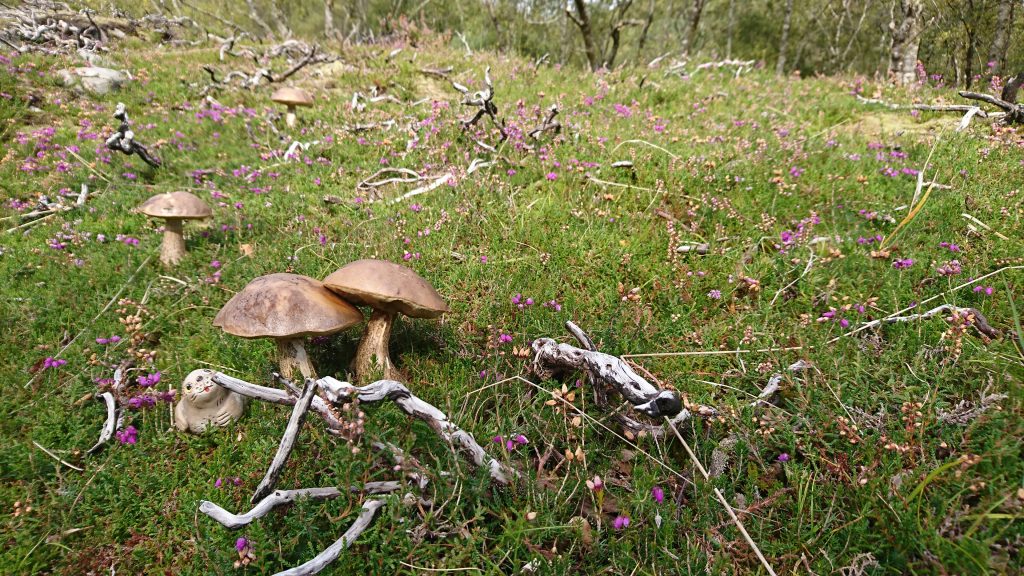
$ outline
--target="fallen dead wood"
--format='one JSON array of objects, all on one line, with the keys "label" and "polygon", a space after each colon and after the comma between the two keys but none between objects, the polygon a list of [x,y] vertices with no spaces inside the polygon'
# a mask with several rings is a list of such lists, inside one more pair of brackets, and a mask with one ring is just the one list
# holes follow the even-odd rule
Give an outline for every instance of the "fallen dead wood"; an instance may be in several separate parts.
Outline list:
[{"label": "fallen dead wood", "polygon": [[[281,405],[292,406],[296,403],[296,397],[283,390],[253,384],[216,371],[207,369],[207,376],[217,384],[232,391],[250,398]],[[329,433],[340,435],[345,429],[345,423],[338,419],[325,401],[315,395],[310,408],[325,421]]]},{"label": "fallen dead wood", "polygon": [[929,318],[940,314],[947,313],[960,315],[966,319],[967,323],[977,329],[979,333],[990,338],[997,338],[1001,335],[998,330],[990,325],[984,315],[976,309],[971,307],[959,307],[949,304],[944,304],[925,312],[903,316],[887,317],[864,323],[858,330],[866,329],[883,324],[897,323]]},{"label": "fallen dead wood", "polygon": [[1014,102],[1010,102],[988,94],[966,91],[959,91],[958,94],[962,97],[967,99],[980,101],[995,106],[1006,113],[999,121],[1003,124],[1019,124],[1024,123],[1024,107]]},{"label": "fallen dead wood", "polygon": [[547,131],[553,131],[556,135],[560,133],[562,126],[555,118],[558,114],[559,110],[557,105],[553,105],[549,108],[548,115],[541,125],[528,132],[528,136],[536,140],[543,133]]},{"label": "fallen dead wood", "polygon": [[[326,377],[317,381],[317,385],[321,388],[332,403],[341,402],[348,398],[355,397],[362,403],[373,403],[390,399],[409,415],[425,421],[447,441],[462,450],[475,465],[488,467],[492,479],[502,484],[508,484],[511,472],[500,463],[489,457],[473,436],[448,420],[447,416],[435,407],[411,394],[407,387],[397,381],[381,380],[362,387],[357,387],[330,377]],[[282,390],[252,384],[216,371],[206,369],[213,382],[235,392],[251,398],[284,405],[295,405],[296,397]],[[345,429],[345,425],[333,413],[325,401],[314,394],[311,403],[311,409],[327,421],[329,428],[334,428],[339,433]]]},{"label": "fallen dead wood", "polygon": [[[754,552],[757,557],[770,576],[776,576],[776,573],[762,553],[757,545],[747,531],[742,521],[737,515],[734,509],[722,493],[717,487],[712,486],[712,491],[740,532],[744,539]],[[683,446],[691,460],[698,470],[706,482],[710,482],[711,477],[705,466],[701,462],[675,426],[666,417],[666,426],[670,427],[675,436]]]},{"label": "fallen dead wood", "polygon": [[[452,80],[451,85],[463,95],[461,104],[479,109],[474,116],[461,122],[465,129],[474,126],[486,115],[498,129],[501,135],[499,142],[504,142],[508,137],[504,119],[499,121],[497,117],[498,110],[493,101],[495,93],[490,74],[490,67],[485,68],[485,90],[470,93],[467,87]],[[477,142],[477,143],[495,152],[493,147]]]},{"label": "fallen dead wood", "polygon": [[[200,95],[206,96],[210,91],[233,87],[239,87],[249,90],[255,89],[265,80],[269,83],[281,83],[309,65],[333,61],[335,57],[320,51],[319,45],[314,44],[310,46],[294,41],[285,42],[289,46],[288,50],[283,49],[281,45],[273,46],[266,50],[262,55],[258,55],[247,49],[246,55],[251,54],[257,67],[254,71],[238,70],[228,71],[221,80],[217,78],[217,70],[208,64],[201,67],[210,76],[210,82],[200,90]],[[293,63],[288,69],[280,73],[274,73],[268,65],[260,66],[261,63],[267,63],[283,55],[289,57]],[[292,56],[295,48],[301,50],[301,56]],[[235,46],[233,40],[229,46]]]},{"label": "fallen dead wood", "polygon": [[337,558],[343,550],[348,548],[370,525],[374,519],[379,509],[386,504],[383,500],[374,499],[364,502],[361,512],[355,521],[339,540],[309,561],[297,567],[280,572],[276,576],[306,576],[318,573]]},{"label": "fallen dead wood", "polygon": [[376,403],[385,400],[390,400],[408,415],[424,421],[450,444],[460,449],[475,466],[487,468],[492,479],[502,485],[508,484],[511,476],[516,475],[515,471],[510,470],[493,458],[487,455],[471,434],[450,421],[442,411],[412,394],[404,384],[393,380],[382,380],[360,387],[327,376],[317,381],[331,402],[338,403],[351,398],[358,398],[360,404]]},{"label": "fallen dead wood", "polygon": [[231,530],[240,528],[265,515],[278,506],[290,503],[303,498],[314,500],[337,498],[342,492],[334,487],[325,487],[323,488],[311,488],[291,490],[276,490],[261,500],[248,512],[241,514],[233,514],[212,502],[204,500],[200,503],[199,511]]},{"label": "fallen dead wood", "polygon": [[[625,430],[627,437],[631,439],[646,434],[659,438],[667,434],[666,427],[659,425],[654,425],[638,421],[615,409],[612,416]],[[590,337],[573,322],[567,321],[566,326],[570,333],[575,337],[582,347],[588,351],[597,352],[596,346]],[[600,386],[593,373],[588,371],[587,375],[588,383],[594,388],[597,405],[603,409],[610,409],[610,404],[602,382]],[[684,408],[670,420],[675,424],[680,424],[691,417],[690,411]],[[703,406],[696,406],[697,415],[708,417],[717,415],[717,411],[712,408]]]},{"label": "fallen dead wood", "polygon": [[272,492],[283,469],[289,457],[317,388],[317,384],[311,379],[307,379],[301,395],[296,402],[274,458],[264,477],[255,490],[250,502],[257,503]]},{"label": "fallen dead wood", "polygon": [[[532,346],[535,355],[532,365],[534,373],[543,378],[548,378],[558,373],[577,370],[587,373],[597,381],[610,386],[620,393],[638,411],[653,418],[677,416],[684,408],[676,392],[658,388],[639,375],[621,358],[593,350],[582,349],[566,344],[560,344],[549,338],[537,338]],[[567,321],[567,328],[575,334],[579,333],[578,339],[589,338],[573,323]]]},{"label": "fallen dead wood", "polygon": [[90,454],[94,453],[101,448],[113,437],[118,419],[118,412],[116,403],[113,394],[109,392],[104,392],[96,396],[97,400],[102,400],[106,406],[107,416],[103,426],[98,441],[86,452]]},{"label": "fallen dead wood", "polygon": [[129,121],[125,105],[119,102],[115,109],[114,118],[120,120],[120,124],[116,132],[106,140],[105,144],[107,148],[115,151],[120,151],[126,155],[136,154],[145,162],[153,168],[159,168],[162,162],[156,157],[151,155],[145,146],[134,140],[135,134],[130,128]]},{"label": "fallen dead wood", "polygon": [[988,117],[987,113],[975,106],[971,105],[935,105],[915,104],[910,107],[914,110],[922,111],[945,112],[965,113],[970,112],[973,110],[978,110],[977,115],[982,118],[986,118]]},{"label": "fallen dead wood", "polygon": [[[260,500],[250,511],[240,514],[234,514],[211,501],[201,500],[199,510],[231,531],[243,527],[264,516],[277,507],[303,499],[316,500],[323,500],[336,498],[344,492],[335,487],[321,487],[290,490],[276,490],[266,497]],[[392,493],[401,489],[403,483],[395,481],[369,482],[362,486],[352,486],[349,491],[376,495]]]}]

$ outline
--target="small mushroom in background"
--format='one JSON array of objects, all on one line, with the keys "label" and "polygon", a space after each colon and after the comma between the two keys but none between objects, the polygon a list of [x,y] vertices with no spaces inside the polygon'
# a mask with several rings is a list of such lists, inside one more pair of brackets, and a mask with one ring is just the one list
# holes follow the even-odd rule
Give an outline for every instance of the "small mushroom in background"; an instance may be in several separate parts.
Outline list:
[{"label": "small mushroom in background", "polygon": [[201,434],[209,426],[223,427],[239,419],[244,411],[246,400],[243,396],[217,385],[212,379],[210,370],[201,369],[191,372],[182,383],[182,398],[176,406],[174,412],[174,424],[178,430]]},{"label": "small mushroom in background", "polygon": [[274,338],[277,342],[280,373],[284,377],[291,380],[296,369],[306,378],[314,378],[316,373],[305,351],[303,341],[306,337],[332,334],[360,323],[364,319],[359,310],[327,289],[317,280],[299,274],[277,273],[255,278],[227,302],[214,319],[213,324],[230,334],[246,338]]},{"label": "small mushroom in background", "polygon": [[212,216],[212,209],[196,196],[187,192],[174,192],[160,194],[152,197],[138,207],[138,211],[150,217],[165,219],[165,229],[160,258],[161,262],[167,266],[176,266],[186,253],[186,249],[183,234],[183,221],[189,219],[202,219]]},{"label": "small mushroom in background", "polygon": [[313,104],[313,98],[306,92],[298,88],[286,87],[282,87],[275,91],[271,96],[271,100],[276,103],[287,105],[286,125],[291,128],[296,125],[296,106],[311,107]]},{"label": "small mushroom in background", "polygon": [[357,380],[364,383],[375,372],[380,371],[385,379],[402,381],[402,377],[391,361],[389,354],[389,338],[396,314],[401,313],[414,318],[435,318],[448,311],[448,306],[436,291],[433,286],[410,269],[387,261],[364,259],[347,264],[324,279],[324,286],[352,303],[369,306],[374,309],[356,353],[353,365]]}]

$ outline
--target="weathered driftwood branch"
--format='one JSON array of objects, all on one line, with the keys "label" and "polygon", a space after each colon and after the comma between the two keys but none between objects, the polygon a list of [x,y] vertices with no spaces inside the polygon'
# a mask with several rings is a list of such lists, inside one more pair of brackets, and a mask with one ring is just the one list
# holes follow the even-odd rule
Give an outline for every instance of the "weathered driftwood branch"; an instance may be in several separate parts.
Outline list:
[{"label": "weathered driftwood branch", "polygon": [[324,377],[317,381],[332,402],[341,402],[354,396],[363,404],[391,400],[409,415],[424,421],[448,442],[461,450],[475,466],[487,468],[492,479],[500,484],[508,484],[510,475],[516,474],[488,455],[471,434],[455,425],[442,411],[412,394],[406,386],[394,380],[380,380],[361,387],[329,377]]},{"label": "weathered driftwood branch", "polygon": [[324,487],[289,490],[275,490],[268,496],[262,499],[248,512],[241,514],[233,514],[212,502],[204,500],[200,503],[199,511],[231,530],[240,528],[265,515],[278,506],[290,503],[302,498],[308,498],[314,500],[337,498],[342,492],[334,487]]},{"label": "weathered driftwood branch", "polygon": [[87,452],[91,454],[99,450],[108,441],[113,437],[116,427],[117,419],[117,407],[115,399],[112,393],[105,392],[96,396],[97,399],[105,402],[107,412],[107,416],[98,440]]},{"label": "weathered driftwood branch", "polygon": [[[577,370],[586,372],[596,380],[612,386],[638,411],[651,417],[673,417],[684,409],[677,393],[658,388],[639,375],[621,358],[596,351],[577,348],[568,344],[560,344],[549,338],[538,338],[532,345],[535,356],[533,362],[533,370],[539,377],[548,377],[556,373]],[[579,329],[575,324],[567,323],[567,328],[575,334]]]},{"label": "weathered driftwood branch", "polygon": [[975,106],[971,105],[936,105],[914,104],[910,107],[914,110],[922,111],[945,112],[966,113],[975,110],[981,110],[975,114],[982,118],[988,118],[987,113]]},{"label": "weathered driftwood branch", "polygon": [[344,549],[348,548],[370,525],[374,519],[379,509],[385,505],[384,501],[375,499],[364,502],[361,513],[341,538],[325,550],[309,561],[297,567],[280,572],[274,576],[305,576],[317,574],[338,557]]},{"label": "weathered driftwood branch", "polygon": [[256,489],[250,501],[253,503],[257,503],[272,492],[274,488],[293,447],[317,389],[317,383],[311,379],[307,379],[301,395],[296,402],[274,458],[264,477]]},{"label": "weathered driftwood branch", "polygon": [[134,140],[134,132],[130,129],[128,117],[125,105],[119,102],[116,107],[114,117],[121,122],[116,132],[106,140],[105,144],[107,148],[115,151],[120,151],[127,155],[136,154],[149,165],[154,168],[159,168],[161,164],[160,160],[149,153],[145,146]]},{"label": "weathered driftwood branch", "polygon": [[978,310],[972,307],[959,307],[949,304],[944,304],[922,313],[912,314],[905,316],[888,317],[875,320],[863,324],[858,331],[884,324],[910,321],[929,318],[944,313],[961,314],[969,319],[969,324],[975,328],[982,334],[990,338],[998,338],[1000,334],[999,330],[991,326],[983,314]]},{"label": "weathered driftwood branch", "polygon": [[549,109],[547,116],[541,125],[528,132],[528,136],[534,139],[538,139],[543,132],[549,131],[553,131],[556,135],[560,133],[562,125],[555,119],[559,112],[557,105],[552,105]]},{"label": "weathered driftwood branch", "polygon": [[959,91],[958,94],[964,98],[984,102],[999,108],[1005,112],[1005,116],[1000,120],[1004,124],[1015,124],[1024,123],[1024,106],[1015,103],[1009,102],[997,97],[986,94],[967,91]]},{"label": "weathered driftwood branch", "polygon": [[[242,514],[233,514],[215,503],[205,500],[201,501],[199,510],[232,531],[249,524],[253,521],[266,515],[276,507],[302,499],[319,500],[333,499],[341,495],[342,491],[335,487],[321,487],[290,490],[276,490],[261,500],[249,511]],[[401,489],[403,483],[395,481],[378,481],[350,487],[349,492],[362,492],[367,494],[376,495],[392,493]]]},{"label": "weathered driftwood branch", "polygon": [[469,89],[465,86],[453,81],[451,83],[456,90],[463,94],[462,105],[478,108],[474,116],[467,120],[462,121],[463,128],[468,128],[475,125],[479,120],[485,116],[489,117],[493,123],[499,130],[501,134],[500,143],[508,138],[504,120],[499,121],[497,117],[498,109],[493,100],[495,94],[490,74],[490,67],[485,68],[485,90],[470,93]]},{"label": "weathered driftwood branch", "polygon": [[[616,410],[612,416],[626,431],[628,436],[636,437],[643,433],[659,438],[664,437],[669,433],[664,425],[654,425],[638,421]],[[571,321],[566,321],[566,328],[577,340],[584,349],[591,352],[597,352],[596,346],[590,337],[579,327]],[[587,375],[588,383],[593,387],[599,407],[608,409],[610,406],[604,386],[608,384],[603,382],[598,386],[593,373],[588,371]],[[693,416],[687,408],[683,408],[670,421],[677,426]],[[699,405],[695,407],[697,415],[704,417],[711,417],[717,415],[717,411],[710,407]]]},{"label": "weathered driftwood branch", "polygon": [[[292,406],[296,403],[296,397],[283,390],[253,384],[213,370],[208,370],[208,376],[217,384],[239,394],[262,401],[283,405]],[[325,401],[318,397],[314,396],[311,407],[325,422],[330,433],[339,435],[345,428],[344,423],[336,417]]]},{"label": "weathered driftwood branch", "polygon": [[782,374],[775,373],[769,380],[765,387],[753,402],[748,405],[751,407],[756,407],[769,404],[772,397],[779,391],[781,383],[784,377]]}]

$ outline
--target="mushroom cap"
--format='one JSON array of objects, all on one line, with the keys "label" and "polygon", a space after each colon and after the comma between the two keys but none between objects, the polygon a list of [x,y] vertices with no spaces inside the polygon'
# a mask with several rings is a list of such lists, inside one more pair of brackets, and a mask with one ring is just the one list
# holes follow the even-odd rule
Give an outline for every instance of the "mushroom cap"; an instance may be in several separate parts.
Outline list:
[{"label": "mushroom cap", "polygon": [[277,103],[295,106],[300,106],[309,107],[313,105],[313,99],[311,95],[303,90],[291,87],[282,87],[275,91],[271,96],[271,100]]},{"label": "mushroom cap", "polygon": [[210,217],[212,213],[211,208],[199,198],[191,193],[179,191],[159,194],[150,198],[138,207],[138,211],[151,217],[170,219],[198,219]]},{"label": "mushroom cap", "polygon": [[436,291],[433,286],[409,268],[386,261],[371,259],[364,259],[347,264],[330,275],[323,282],[325,287],[339,294],[348,301],[388,312],[400,312],[410,317],[425,318],[435,318],[448,311],[448,306]]},{"label": "mushroom cap", "polygon": [[214,319],[213,324],[230,334],[247,338],[271,337],[284,338],[312,336],[332,334],[361,322],[363,317],[359,310],[324,287],[318,280],[300,275],[284,273],[277,273],[259,277],[253,280],[227,302]]}]

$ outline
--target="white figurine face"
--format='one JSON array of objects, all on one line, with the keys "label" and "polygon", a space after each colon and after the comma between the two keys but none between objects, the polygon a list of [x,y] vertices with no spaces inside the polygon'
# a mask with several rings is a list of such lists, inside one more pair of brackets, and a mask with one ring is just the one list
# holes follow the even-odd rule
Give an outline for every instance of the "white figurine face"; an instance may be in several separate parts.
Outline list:
[{"label": "white figurine face", "polygon": [[192,406],[200,407],[210,404],[224,394],[225,390],[213,382],[209,370],[201,369],[192,372],[187,376],[183,383],[183,395]]}]

